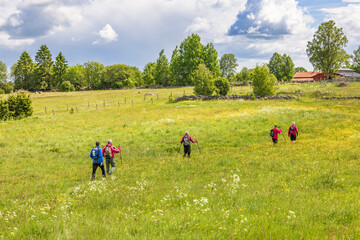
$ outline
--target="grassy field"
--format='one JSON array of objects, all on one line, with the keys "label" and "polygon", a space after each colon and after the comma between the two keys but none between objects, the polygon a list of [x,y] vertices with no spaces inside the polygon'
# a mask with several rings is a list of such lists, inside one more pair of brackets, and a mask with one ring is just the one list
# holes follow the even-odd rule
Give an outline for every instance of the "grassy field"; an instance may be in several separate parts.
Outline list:
[{"label": "grassy field", "polygon": [[[34,116],[24,120],[0,122],[0,239],[360,239],[360,147],[359,100],[322,100],[320,96],[360,96],[360,85],[354,83],[342,89],[335,84],[330,84],[325,88],[315,84],[290,84],[277,86],[278,94],[300,94],[300,99],[275,101],[201,101],[168,103],[170,93],[174,97],[192,93],[192,88],[125,90],[61,93],[45,93],[33,96]],[[102,147],[109,138],[122,146],[122,165],[118,154],[116,158],[117,167],[114,174],[103,181],[98,168],[95,181],[91,181],[92,162],[89,153],[96,140],[100,140]],[[178,152],[179,142],[185,130],[190,131],[190,135],[200,143],[201,151],[193,143],[191,159],[185,158]],[[274,147],[268,134],[275,123],[285,131],[285,137],[280,136],[278,146]],[[299,128],[299,139],[294,146],[286,136],[287,130],[294,120]],[[232,89],[232,94],[245,94],[251,91],[248,87],[237,87]],[[144,94],[150,92],[156,95],[144,98]]]}]

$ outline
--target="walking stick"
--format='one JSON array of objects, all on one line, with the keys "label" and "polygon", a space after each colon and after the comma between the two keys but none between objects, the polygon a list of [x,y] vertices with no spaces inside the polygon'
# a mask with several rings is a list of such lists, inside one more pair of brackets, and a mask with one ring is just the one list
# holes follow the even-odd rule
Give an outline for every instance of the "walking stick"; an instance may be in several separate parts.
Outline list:
[{"label": "walking stick", "polygon": [[198,141],[196,141],[198,148],[201,154],[201,150],[199,146]]},{"label": "walking stick", "polygon": [[283,133],[280,134],[284,137],[285,142],[287,143],[286,139]]},{"label": "walking stick", "polygon": [[[123,161],[122,157],[122,154],[120,149],[120,154],[121,166],[123,163],[122,159]],[[120,148],[120,145],[119,146]]]}]

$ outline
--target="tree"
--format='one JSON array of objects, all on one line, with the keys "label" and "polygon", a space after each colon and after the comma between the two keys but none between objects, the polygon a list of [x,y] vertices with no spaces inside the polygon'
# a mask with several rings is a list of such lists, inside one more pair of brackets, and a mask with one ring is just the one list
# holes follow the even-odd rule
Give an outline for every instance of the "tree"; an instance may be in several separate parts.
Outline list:
[{"label": "tree", "polygon": [[55,88],[59,88],[62,83],[68,67],[67,62],[65,58],[61,52],[60,51],[56,58],[56,60],[53,67],[54,71],[53,76],[52,86]]},{"label": "tree", "polygon": [[359,45],[358,49],[353,52],[355,54],[352,57],[353,62],[353,66],[351,67],[356,71],[354,72],[360,73],[360,47]]},{"label": "tree", "polygon": [[237,82],[242,82],[244,83],[251,80],[250,71],[251,70],[246,67],[243,67],[241,71],[237,74],[236,73],[235,78]]},{"label": "tree", "polygon": [[75,87],[68,81],[63,81],[60,86],[60,90],[64,92],[66,92],[75,91]]},{"label": "tree", "polygon": [[228,79],[224,77],[219,77],[214,80],[215,91],[216,91],[221,95],[227,95],[230,90],[230,85]]},{"label": "tree", "polygon": [[180,44],[179,51],[180,62],[181,68],[181,72],[180,72],[183,85],[189,85],[194,84],[192,81],[193,77],[191,76],[194,71],[198,68],[199,64],[203,64],[204,62],[204,57],[205,53],[204,46],[201,44],[200,39],[201,41],[200,36],[196,34],[192,34],[192,35],[188,37]]},{"label": "tree", "polygon": [[253,71],[252,75],[253,89],[253,93],[257,96],[261,96],[263,97],[273,95],[275,92],[274,88],[274,84],[276,81],[276,77],[272,74],[270,72],[269,68],[265,65],[261,66],[257,66]]},{"label": "tree", "polygon": [[218,53],[217,51],[212,43],[208,43],[205,47],[204,64],[213,75],[214,78],[219,77],[221,74],[220,65],[218,59]]},{"label": "tree", "polygon": [[213,77],[212,73],[208,70],[204,64],[199,64],[199,65],[192,75],[192,82],[194,82],[194,93],[198,95],[203,95],[207,96],[211,95],[214,91],[214,84]]},{"label": "tree", "polygon": [[164,53],[164,48],[159,54],[159,58],[157,59],[156,66],[154,74],[154,77],[156,85],[168,85],[168,84],[170,80],[170,69],[169,62],[165,54]]},{"label": "tree", "polygon": [[300,72],[307,72],[307,70],[303,67],[296,67],[294,70],[295,73]]},{"label": "tree", "polygon": [[155,79],[154,75],[155,75],[156,64],[155,62],[151,62],[147,64],[146,64],[143,71],[142,77],[145,85],[148,86],[155,85]]},{"label": "tree", "polygon": [[328,79],[340,68],[342,64],[346,62],[349,57],[344,48],[346,47],[348,42],[347,38],[344,33],[342,28],[337,28],[334,21],[330,20],[321,24],[316,32],[313,37],[313,40],[308,42],[307,47],[307,53],[310,62],[315,68],[321,70],[325,74],[327,79]]},{"label": "tree", "polygon": [[103,76],[102,81],[102,88],[108,89],[111,88],[132,88],[137,86],[141,86],[143,84],[142,75],[138,68],[129,66],[122,64],[116,64],[108,66],[105,67]]},{"label": "tree", "polygon": [[290,56],[285,55],[287,54],[280,55],[279,53],[275,52],[271,58],[268,64],[270,71],[279,81],[281,80],[285,80],[290,81],[293,77],[295,73],[294,70],[294,64]]},{"label": "tree", "polygon": [[7,79],[7,67],[5,63],[1,61],[0,62],[0,83],[5,83]]},{"label": "tree", "polygon": [[93,61],[89,61],[84,64],[84,70],[85,82],[88,84],[86,85],[92,89],[100,89],[101,87],[101,80],[103,76],[104,66],[104,65],[98,62]]},{"label": "tree", "polygon": [[183,77],[184,77],[182,73],[182,66],[180,54],[178,46],[177,45],[174,51],[173,51],[171,60],[170,65],[170,78],[171,84],[175,84],[179,86],[184,85],[185,85],[185,83]]},{"label": "tree", "polygon": [[11,76],[13,77],[14,81],[14,85],[15,89],[20,89],[33,90],[37,89],[37,87],[34,80],[34,75],[35,65],[29,54],[25,51],[21,54],[21,55],[19,60],[11,67]]},{"label": "tree", "polygon": [[238,67],[237,60],[234,54],[230,53],[226,54],[225,54],[221,57],[220,62],[221,76],[229,79],[230,77],[234,76],[236,69],[237,65]]},{"label": "tree", "polygon": [[51,84],[52,70],[53,63],[52,58],[50,51],[46,45],[42,45],[36,54],[35,58],[36,66],[35,72],[36,80],[36,88],[40,88],[44,90],[47,90],[52,88]]},{"label": "tree", "polygon": [[64,74],[63,82],[67,81],[71,83],[74,86],[75,90],[80,90],[80,89],[85,87],[86,85],[84,66],[79,64],[72,66],[70,66],[67,70],[65,76]]}]

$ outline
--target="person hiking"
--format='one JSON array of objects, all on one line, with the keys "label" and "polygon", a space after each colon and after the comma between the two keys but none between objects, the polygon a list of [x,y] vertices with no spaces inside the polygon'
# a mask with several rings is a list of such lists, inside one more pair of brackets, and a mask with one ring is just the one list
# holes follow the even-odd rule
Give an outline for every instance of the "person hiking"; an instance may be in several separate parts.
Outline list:
[{"label": "person hiking", "polygon": [[290,126],[288,131],[288,135],[290,138],[293,144],[294,143],[296,142],[296,139],[298,135],[298,130],[296,126],[295,127],[295,122],[293,122],[291,126]]},{"label": "person hiking", "polygon": [[92,149],[90,153],[90,156],[93,160],[93,167],[92,176],[92,180],[95,180],[95,174],[98,167],[101,169],[103,178],[106,178],[104,166],[103,162],[103,158],[102,149],[98,146],[100,146],[100,141],[97,141],[96,144],[97,145],[93,148]]},{"label": "person hiking", "polygon": [[[117,149],[116,147],[112,145],[112,140],[108,140],[108,144],[103,147],[102,151],[104,158],[105,156],[106,164],[106,171],[108,175],[111,175],[114,171],[116,166],[114,158],[114,153],[118,153],[121,151],[120,144]],[[111,168],[109,172],[109,170],[111,164]]]},{"label": "person hiking", "polygon": [[189,158],[190,156],[191,150],[191,146],[190,145],[192,141],[194,143],[198,142],[194,140],[189,136],[189,132],[187,131],[185,131],[185,135],[182,138],[180,144],[184,143],[183,144],[184,148],[184,153],[183,157],[187,156],[185,155],[187,154]]},{"label": "person hiking", "polygon": [[272,138],[272,140],[274,144],[274,146],[277,144],[278,140],[278,134],[282,133],[281,132],[281,129],[278,129],[276,124],[273,129],[270,131],[270,135]]}]

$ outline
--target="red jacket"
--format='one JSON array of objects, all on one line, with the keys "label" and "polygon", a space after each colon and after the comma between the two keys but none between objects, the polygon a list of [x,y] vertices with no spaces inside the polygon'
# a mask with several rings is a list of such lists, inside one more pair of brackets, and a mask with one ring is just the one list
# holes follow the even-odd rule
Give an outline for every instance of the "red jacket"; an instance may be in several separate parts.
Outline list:
[{"label": "red jacket", "polygon": [[[196,141],[195,141],[189,136],[188,136],[190,141],[194,143],[196,143]],[[186,136],[183,136],[180,143],[183,143],[184,141],[184,137]]]},{"label": "red jacket", "polygon": [[[292,134],[293,135],[298,135],[298,130],[296,126],[295,125],[291,125],[293,126],[290,126],[288,131],[288,135]],[[291,127],[294,127],[294,130],[291,130]]]},{"label": "red jacket", "polygon": [[274,139],[278,139],[278,134],[281,133],[281,130],[280,130],[276,128],[274,128],[274,133],[275,135],[271,138]]},{"label": "red jacket", "polygon": [[105,150],[107,146],[111,146],[112,158],[114,158],[114,153],[119,153],[121,150],[119,146],[119,148],[115,148],[117,147],[110,145],[112,144],[109,144],[105,145],[102,149],[103,157],[105,157]]}]

